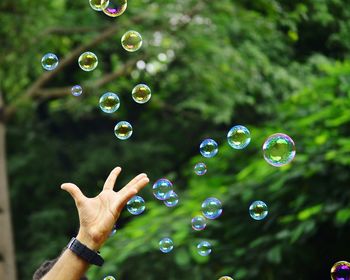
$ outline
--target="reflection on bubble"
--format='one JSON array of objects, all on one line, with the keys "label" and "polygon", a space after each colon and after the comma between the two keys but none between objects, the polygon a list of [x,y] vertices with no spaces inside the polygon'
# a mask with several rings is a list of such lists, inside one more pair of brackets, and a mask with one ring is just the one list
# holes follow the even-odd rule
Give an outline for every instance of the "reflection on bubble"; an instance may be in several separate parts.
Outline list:
[{"label": "reflection on bubble", "polygon": [[112,276],[107,276],[102,280],[117,280]]},{"label": "reflection on bubble", "polygon": [[239,125],[238,125],[231,128],[227,135],[227,139],[230,146],[235,149],[244,149],[250,143],[251,139],[250,133],[248,129],[246,127]]},{"label": "reflection on bubble", "polygon": [[43,56],[41,61],[42,67],[46,70],[50,71],[55,69],[58,65],[59,59],[58,61],[58,57],[54,54],[52,53],[48,53]]},{"label": "reflection on bubble", "polygon": [[173,191],[171,191],[167,193],[165,197],[164,204],[168,207],[173,207],[177,205],[179,201],[178,195]]},{"label": "reflection on bubble", "polygon": [[139,84],[135,86],[132,91],[132,97],[134,101],[140,104],[143,104],[149,101],[151,97],[151,90],[147,85],[143,84]]},{"label": "reflection on bubble", "polygon": [[331,279],[334,280],[350,280],[350,263],[346,261],[340,261],[336,263],[335,263],[331,269]]},{"label": "reflection on bubble", "polygon": [[119,109],[120,105],[120,100],[117,94],[111,92],[107,92],[100,97],[99,101],[99,105],[102,111],[106,113],[113,113]]},{"label": "reflection on bubble", "polygon": [[199,215],[197,216],[196,216],[192,219],[191,224],[192,224],[192,228],[197,231],[200,231],[205,229],[206,225],[206,220],[203,216]]},{"label": "reflection on bubble", "polygon": [[264,143],[263,146],[263,150],[264,158],[269,164],[273,166],[278,167],[285,165],[289,163],[294,159],[296,152],[294,141],[287,135],[280,133],[271,135]]},{"label": "reflection on bubble", "polygon": [[88,72],[91,71],[92,71],[97,67],[98,63],[98,59],[96,55],[94,53],[90,52],[85,52],[79,56],[78,63],[81,69]]},{"label": "reflection on bubble", "polygon": [[218,152],[218,144],[212,139],[205,139],[200,145],[200,152],[204,157],[209,158],[214,157]]},{"label": "reflection on bubble", "polygon": [[220,201],[216,198],[210,197],[212,198],[207,198],[202,204],[202,212],[205,217],[209,219],[215,219],[219,217],[221,215],[222,211],[222,205]]},{"label": "reflection on bubble", "polygon": [[163,179],[165,178],[161,179],[160,179],[155,182],[152,187],[154,196],[159,200],[166,200],[167,195],[173,190],[173,186],[171,182],[167,179]]},{"label": "reflection on bubble", "polygon": [[197,246],[197,251],[199,255],[203,256],[207,256],[211,253],[212,249],[211,249],[212,247],[210,243],[206,241],[201,241]]},{"label": "reflection on bubble", "polygon": [[103,9],[103,12],[110,17],[117,17],[121,15],[126,11],[127,7],[127,0],[110,0],[107,8]]},{"label": "reflection on bubble", "polygon": [[255,201],[250,205],[249,209],[249,213],[252,218],[256,220],[261,220],[265,218],[268,214],[268,208],[265,202],[261,201]]},{"label": "reflection on bubble", "polygon": [[130,123],[126,121],[121,121],[115,126],[114,131],[114,133],[117,138],[121,140],[126,140],[130,138],[133,132],[133,129]]},{"label": "reflection on bubble", "polygon": [[202,175],[206,174],[207,170],[207,166],[203,163],[197,163],[194,168],[194,172],[199,176],[203,176]]},{"label": "reflection on bubble", "polygon": [[159,245],[160,250],[164,253],[168,253],[173,250],[174,245],[173,241],[169,238],[164,238],[160,240]]},{"label": "reflection on bubble", "polygon": [[109,0],[89,0],[89,1],[91,8],[97,11],[103,11],[101,10],[106,9],[109,4]]},{"label": "reflection on bubble", "polygon": [[73,96],[79,96],[81,95],[83,91],[81,86],[80,85],[76,85],[72,87],[71,92]]},{"label": "reflection on bubble", "polygon": [[123,35],[121,39],[121,43],[123,47],[125,50],[130,52],[134,52],[140,49],[142,45],[142,38],[140,34],[136,31],[131,30],[129,31],[128,31]]},{"label": "reflection on bubble", "polygon": [[143,198],[139,196],[133,196],[127,203],[127,210],[133,215],[138,215],[144,212],[145,208],[145,202]]},{"label": "reflection on bubble", "polygon": [[220,280],[234,280],[234,279],[228,276],[223,276],[218,279]]}]

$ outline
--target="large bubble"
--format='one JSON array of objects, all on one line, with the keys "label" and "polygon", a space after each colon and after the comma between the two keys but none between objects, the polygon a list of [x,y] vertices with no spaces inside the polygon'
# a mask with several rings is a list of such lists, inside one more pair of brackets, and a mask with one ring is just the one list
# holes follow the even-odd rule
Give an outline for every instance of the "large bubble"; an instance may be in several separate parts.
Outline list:
[{"label": "large bubble", "polygon": [[136,31],[131,30],[129,31],[128,31],[123,35],[121,39],[121,43],[124,49],[129,52],[134,52],[140,49],[143,43],[142,38],[142,36]]},{"label": "large bubble", "polygon": [[207,198],[202,204],[201,209],[202,207],[202,212],[205,217],[209,219],[215,219],[219,217],[222,213],[222,205],[220,201],[216,198],[210,197],[211,198]]},{"label": "large bubble", "polygon": [[232,127],[228,133],[227,135],[227,139],[230,146],[235,149],[244,149],[250,143],[251,139],[250,133],[248,129],[245,127],[241,125],[237,125],[233,127]]},{"label": "large bubble", "polygon": [[126,11],[127,7],[127,0],[110,0],[109,3],[109,5],[104,9],[103,10],[104,13],[110,17],[117,17],[121,15]]},{"label": "large bubble", "polygon": [[346,261],[340,261],[336,263],[335,263],[331,269],[331,279],[334,280],[350,280],[350,263]]},{"label": "large bubble", "polygon": [[294,159],[296,152],[294,141],[287,135],[282,133],[274,134],[267,138],[263,145],[263,152],[264,158],[269,164],[273,166],[278,167],[285,165],[289,163]]}]

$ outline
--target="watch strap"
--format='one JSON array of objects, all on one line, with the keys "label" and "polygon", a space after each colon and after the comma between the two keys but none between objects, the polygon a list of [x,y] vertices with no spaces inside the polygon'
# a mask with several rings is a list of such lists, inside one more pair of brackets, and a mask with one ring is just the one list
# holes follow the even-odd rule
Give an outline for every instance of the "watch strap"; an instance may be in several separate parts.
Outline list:
[{"label": "watch strap", "polygon": [[90,249],[89,248],[74,237],[73,237],[69,243],[67,247],[69,249],[73,252],[78,256],[87,262],[98,266],[102,266],[104,262],[104,260],[99,253]]}]

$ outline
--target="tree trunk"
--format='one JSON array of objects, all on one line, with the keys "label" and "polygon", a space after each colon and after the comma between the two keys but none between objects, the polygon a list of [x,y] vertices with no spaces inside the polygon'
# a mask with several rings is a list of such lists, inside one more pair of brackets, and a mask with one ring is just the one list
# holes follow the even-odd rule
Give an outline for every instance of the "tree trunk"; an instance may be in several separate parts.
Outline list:
[{"label": "tree trunk", "polygon": [[3,111],[4,105],[2,97],[2,93],[0,91],[0,280],[4,279],[9,280],[16,280],[16,275],[15,256],[11,220],[11,212],[8,189],[7,173],[6,164],[6,151],[5,130],[4,109]]}]

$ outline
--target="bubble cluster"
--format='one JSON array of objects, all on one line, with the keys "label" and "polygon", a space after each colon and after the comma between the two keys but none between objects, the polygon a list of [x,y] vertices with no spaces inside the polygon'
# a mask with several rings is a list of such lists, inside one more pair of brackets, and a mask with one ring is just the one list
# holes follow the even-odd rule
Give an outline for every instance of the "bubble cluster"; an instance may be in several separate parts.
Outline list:
[{"label": "bubble cluster", "polygon": [[263,145],[263,152],[264,158],[269,164],[273,166],[278,167],[285,165],[289,163],[294,159],[296,152],[294,141],[287,135],[282,133],[274,134],[267,138]]},{"label": "bubble cluster", "polygon": [[202,175],[206,174],[207,170],[207,167],[205,163],[197,163],[194,168],[195,175],[196,173],[198,176],[202,176]]},{"label": "bubble cluster", "polygon": [[143,41],[142,40],[142,36],[136,31],[131,30],[129,31],[128,31],[123,35],[121,39],[121,43],[124,49],[129,52],[134,52],[140,49],[142,45]]},{"label": "bubble cluster", "polygon": [[218,279],[219,280],[235,280],[231,277],[227,276],[223,276]]},{"label": "bubble cluster", "polygon": [[227,135],[227,139],[230,146],[235,149],[243,149],[247,146],[248,146],[251,140],[250,131],[245,127],[241,125],[236,125],[230,129]]},{"label": "bubble cluster", "polygon": [[200,152],[204,157],[209,158],[214,157],[218,152],[218,146],[217,142],[212,139],[205,139],[200,145]]},{"label": "bubble cluster", "polygon": [[173,243],[172,239],[168,238],[164,238],[160,240],[159,245],[160,251],[162,251],[164,253],[170,253],[168,252],[172,251],[173,247],[174,247],[174,243]]},{"label": "bubble cluster", "polygon": [[139,196],[133,196],[127,203],[127,210],[133,215],[138,215],[144,212],[145,208],[145,202],[143,198]]},{"label": "bubble cluster", "polygon": [[121,140],[126,140],[130,138],[133,132],[133,129],[130,123],[126,121],[121,121],[117,123],[114,129],[114,133],[117,138]]},{"label": "bubble cluster", "polygon": [[166,200],[167,198],[168,193],[169,193],[173,190],[173,186],[171,182],[167,179],[162,178],[162,179],[157,180],[153,185],[153,188],[152,186],[154,196],[159,200]]},{"label": "bubble cluster", "polygon": [[81,69],[88,72],[91,71],[92,71],[97,67],[98,63],[98,59],[96,55],[94,53],[90,52],[85,52],[79,56],[78,63]]},{"label": "bubble cluster", "polygon": [[179,200],[178,195],[173,191],[171,191],[167,193],[165,197],[164,204],[168,207],[174,207],[178,204]]},{"label": "bubble cluster", "polygon": [[331,269],[331,279],[334,280],[350,280],[350,263],[346,261],[340,261],[336,263],[335,263]]},{"label": "bubble cluster", "polygon": [[80,96],[82,94],[83,90],[81,86],[80,85],[76,85],[71,88],[71,92],[73,96]]},{"label": "bubble cluster", "polygon": [[215,219],[219,217],[221,215],[222,211],[222,205],[220,201],[216,198],[210,197],[211,198],[207,198],[202,204],[201,209],[202,207],[202,212],[205,217],[209,219]]},{"label": "bubble cluster", "polygon": [[106,9],[109,4],[109,0],[89,0],[89,1],[91,8],[95,10],[96,11],[101,11],[105,9]]},{"label": "bubble cluster", "polygon": [[113,113],[119,109],[120,105],[120,100],[117,94],[111,92],[107,92],[100,97],[99,101],[99,105],[102,111],[106,113]]},{"label": "bubble cluster", "polygon": [[261,220],[265,218],[268,214],[268,208],[265,202],[261,201],[255,201],[250,205],[249,209],[249,213],[252,218],[256,220]]},{"label": "bubble cluster", "polygon": [[46,70],[51,71],[55,69],[58,65],[59,61],[58,58],[55,54],[51,53],[48,53],[44,55],[41,60],[42,67]]},{"label": "bubble cluster", "polygon": [[198,243],[197,247],[197,251],[199,255],[203,256],[207,256],[211,253],[212,249],[211,243],[210,243],[207,241],[200,241],[202,242]]},{"label": "bubble cluster", "polygon": [[199,215],[197,216],[196,216],[191,220],[192,228],[196,231],[200,231],[205,229],[206,225],[206,220],[203,216]]},{"label": "bubble cluster", "polygon": [[121,15],[126,11],[127,7],[127,0],[112,0],[108,2],[110,3],[109,4],[103,11],[107,16],[112,17],[117,17]]},{"label": "bubble cluster", "polygon": [[112,276],[107,276],[102,280],[115,280],[117,279]]},{"label": "bubble cluster", "polygon": [[132,97],[135,102],[141,104],[143,104],[149,101],[151,97],[151,90],[147,85],[143,84],[139,84],[135,86],[132,91]]}]

